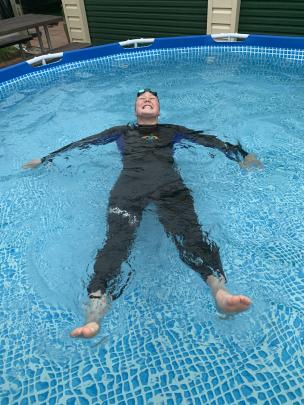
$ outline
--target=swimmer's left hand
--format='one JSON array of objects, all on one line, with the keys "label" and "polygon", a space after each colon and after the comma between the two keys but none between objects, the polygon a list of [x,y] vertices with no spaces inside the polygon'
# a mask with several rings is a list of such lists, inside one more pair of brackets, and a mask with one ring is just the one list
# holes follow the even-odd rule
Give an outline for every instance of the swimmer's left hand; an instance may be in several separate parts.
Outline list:
[{"label": "swimmer's left hand", "polygon": [[264,165],[263,164],[260,160],[258,160],[254,154],[248,154],[244,159],[243,161],[239,163],[240,167],[244,169],[255,169],[253,168],[259,169],[263,169]]}]

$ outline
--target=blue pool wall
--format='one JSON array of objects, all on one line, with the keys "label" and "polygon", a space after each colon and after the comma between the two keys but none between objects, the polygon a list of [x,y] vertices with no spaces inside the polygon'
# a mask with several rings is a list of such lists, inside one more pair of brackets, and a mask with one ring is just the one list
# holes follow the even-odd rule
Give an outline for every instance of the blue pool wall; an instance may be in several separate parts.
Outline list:
[{"label": "blue pool wall", "polygon": [[49,69],[51,67],[71,63],[118,54],[158,50],[159,49],[194,47],[209,46],[216,47],[220,46],[231,47],[239,47],[244,46],[261,47],[304,50],[304,37],[269,36],[263,35],[249,35],[247,39],[241,41],[229,42],[218,42],[214,41],[211,35],[205,35],[201,36],[172,37],[168,38],[156,38],[152,45],[135,48],[124,48],[118,43],[109,44],[72,51],[63,52],[63,57],[58,61],[44,66],[33,67],[26,62],[19,63],[11,67],[4,68],[0,70],[0,83],[25,75]]}]

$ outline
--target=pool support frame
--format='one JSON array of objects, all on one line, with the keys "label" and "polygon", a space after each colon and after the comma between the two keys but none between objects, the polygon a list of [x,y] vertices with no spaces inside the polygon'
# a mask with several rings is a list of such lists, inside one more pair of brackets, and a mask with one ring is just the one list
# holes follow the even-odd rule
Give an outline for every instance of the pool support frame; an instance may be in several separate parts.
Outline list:
[{"label": "pool support frame", "polygon": [[[86,48],[54,54],[45,55],[34,58],[28,63],[27,61],[0,70],[0,84],[7,81],[24,75],[28,75],[39,70],[45,70],[52,66],[65,64],[109,56],[111,55],[161,49],[210,46],[215,47],[219,46],[232,47],[246,46],[304,50],[304,37],[270,36],[265,35],[243,34],[217,34],[215,35],[210,35],[194,36],[140,39],[126,41]],[[228,40],[222,41],[217,40],[225,37]],[[51,64],[46,62],[55,59]],[[137,46],[140,45],[149,44],[146,46]],[[238,40],[230,40],[232,39],[240,39]]]}]

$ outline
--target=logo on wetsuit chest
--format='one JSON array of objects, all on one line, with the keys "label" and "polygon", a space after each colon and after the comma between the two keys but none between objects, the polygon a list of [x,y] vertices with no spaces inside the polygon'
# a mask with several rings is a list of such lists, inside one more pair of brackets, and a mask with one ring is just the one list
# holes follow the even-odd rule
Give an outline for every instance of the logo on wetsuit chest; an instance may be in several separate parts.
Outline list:
[{"label": "logo on wetsuit chest", "polygon": [[159,137],[155,135],[151,134],[143,136],[141,138],[150,143],[154,142],[154,141],[159,139]]}]

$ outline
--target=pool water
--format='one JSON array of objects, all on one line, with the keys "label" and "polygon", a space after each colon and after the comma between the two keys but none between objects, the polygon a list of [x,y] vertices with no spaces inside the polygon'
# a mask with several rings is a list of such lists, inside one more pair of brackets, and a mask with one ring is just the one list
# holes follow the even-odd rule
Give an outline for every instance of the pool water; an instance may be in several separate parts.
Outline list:
[{"label": "pool water", "polygon": [[[156,63],[148,59],[137,65],[132,61],[114,64],[110,70],[90,65],[59,73],[51,84],[43,81],[20,87],[0,99],[0,157],[1,204],[0,219],[1,356],[0,391],[1,404],[223,404],[302,404],[304,393],[303,319],[304,163],[302,156],[304,148],[304,62],[238,54],[226,55],[215,51],[211,56],[164,58]],[[122,296],[115,301],[103,321],[100,335],[91,340],[76,340],[69,337],[70,330],[83,322],[86,302],[86,288],[97,251],[105,242],[107,199],[122,167],[120,156],[115,143],[83,150],[75,149],[34,170],[22,171],[21,165],[32,158],[44,156],[57,148],[110,127],[134,121],[134,96],[137,89],[149,87],[158,91],[161,104],[160,123],[173,123],[205,131],[233,144],[240,141],[244,149],[257,155],[264,164],[264,170],[245,171],[219,152],[185,142],[176,147],[175,158],[183,179],[192,192],[200,223],[218,245],[230,291],[250,295],[254,304],[248,312],[226,318],[218,314],[208,288],[198,276],[181,261],[174,244],[166,235],[158,220],[154,206],[150,204],[146,210],[129,259],[122,267],[122,275],[132,271],[132,277]]]}]

